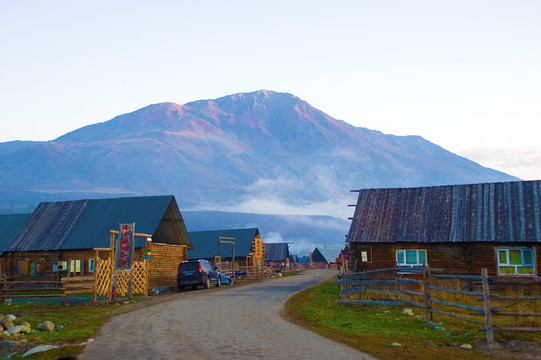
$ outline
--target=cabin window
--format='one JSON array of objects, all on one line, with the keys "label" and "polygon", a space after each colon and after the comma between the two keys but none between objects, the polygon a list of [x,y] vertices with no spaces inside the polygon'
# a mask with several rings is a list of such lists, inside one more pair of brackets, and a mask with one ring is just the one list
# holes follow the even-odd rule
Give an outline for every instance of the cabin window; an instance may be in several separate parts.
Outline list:
[{"label": "cabin window", "polygon": [[80,273],[81,271],[81,260],[71,260],[70,267],[70,272],[73,273]]},{"label": "cabin window", "polygon": [[426,249],[402,249],[400,250],[396,250],[396,262],[397,266],[419,266],[426,265],[427,261],[427,253]]},{"label": "cabin window", "polygon": [[20,260],[22,261],[18,261],[18,273],[27,276],[25,275],[29,275],[30,271],[30,262],[27,260]]},{"label": "cabin window", "polygon": [[88,269],[89,272],[94,272],[95,260],[96,259],[89,259],[88,264],[89,268]]},{"label": "cabin window", "polygon": [[66,271],[68,266],[67,261],[58,261],[57,266],[57,271],[61,272],[62,271]]},{"label": "cabin window", "polygon": [[534,267],[535,261],[535,254],[534,249],[530,248],[497,248],[498,272],[501,275],[535,275]]}]

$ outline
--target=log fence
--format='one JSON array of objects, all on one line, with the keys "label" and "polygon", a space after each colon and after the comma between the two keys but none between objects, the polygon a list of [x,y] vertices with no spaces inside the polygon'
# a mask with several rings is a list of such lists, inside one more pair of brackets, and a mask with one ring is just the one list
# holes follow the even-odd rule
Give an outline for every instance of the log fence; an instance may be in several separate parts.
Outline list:
[{"label": "log fence", "polygon": [[[494,331],[525,332],[541,332],[540,322],[532,319],[539,319],[541,312],[534,311],[528,312],[523,311],[503,312],[502,308],[510,307],[504,303],[512,300],[515,305],[521,302],[536,310],[540,308],[541,294],[530,296],[509,296],[498,294],[505,291],[505,287],[512,285],[536,287],[539,294],[541,286],[541,279],[530,279],[522,281],[502,281],[488,275],[486,269],[482,269],[481,275],[469,275],[435,274],[427,267],[411,269],[407,271],[399,267],[352,273],[341,273],[337,282],[341,292],[337,303],[348,305],[379,305],[400,306],[409,305],[425,309],[425,320],[427,324],[432,322],[434,314],[449,316],[460,320],[482,325],[478,330],[486,332],[487,343],[494,344]],[[495,317],[531,318],[527,321],[537,326],[505,326],[495,324]],[[438,283],[446,281],[457,284],[457,288],[453,288],[449,285],[445,286]],[[482,306],[476,304],[482,301]],[[431,269],[435,271],[443,269]]]},{"label": "log fence", "polygon": [[91,299],[92,303],[96,303],[95,281],[94,276],[65,277],[59,280],[17,280],[9,279],[5,276],[0,279],[0,302],[4,302],[8,299],[15,298],[62,298],[65,306],[68,302],[69,295],[87,294],[91,294]]}]

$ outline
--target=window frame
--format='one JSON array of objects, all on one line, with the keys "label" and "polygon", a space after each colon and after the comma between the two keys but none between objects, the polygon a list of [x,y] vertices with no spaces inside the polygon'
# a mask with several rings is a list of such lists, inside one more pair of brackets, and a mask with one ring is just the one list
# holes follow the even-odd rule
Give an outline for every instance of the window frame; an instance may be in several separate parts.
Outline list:
[{"label": "window frame", "polygon": [[[535,247],[521,247],[504,246],[500,247],[496,247],[495,251],[497,266],[497,272],[499,276],[536,276],[536,251]],[[520,251],[520,264],[513,264],[511,260],[510,251]],[[524,255],[526,249],[531,255],[531,264],[526,264],[524,261],[525,258]],[[506,273],[499,270],[503,267],[510,268],[514,268],[514,273]],[[520,273],[518,268],[532,268],[532,273]],[[501,262],[501,251],[505,252],[505,262]]]},{"label": "window frame", "polygon": [[[407,267],[420,266],[427,265],[428,261],[427,260],[427,249],[417,248],[413,249],[396,249],[395,252],[395,262],[397,266],[403,267]],[[407,251],[415,251],[416,253],[416,263],[414,264],[408,264],[407,261]],[[424,252],[424,256],[425,260],[424,263],[420,262],[420,258],[419,254],[420,252]],[[403,253],[403,261],[405,262],[400,263],[398,257],[399,257],[399,253]]]}]

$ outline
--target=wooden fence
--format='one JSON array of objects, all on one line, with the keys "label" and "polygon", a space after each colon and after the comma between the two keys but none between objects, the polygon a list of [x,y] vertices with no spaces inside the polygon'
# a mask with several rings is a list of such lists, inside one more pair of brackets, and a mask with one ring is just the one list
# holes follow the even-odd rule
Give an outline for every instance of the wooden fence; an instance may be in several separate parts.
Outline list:
[{"label": "wooden fence", "polygon": [[68,301],[68,296],[78,294],[92,294],[92,303],[96,302],[95,281],[94,276],[81,276],[77,277],[65,277],[60,280],[10,280],[2,276],[0,290],[0,301],[3,302],[8,298],[43,298],[62,297],[66,305]]},{"label": "wooden fence", "polygon": [[[426,322],[431,323],[435,313],[482,325],[479,331],[485,331],[488,344],[494,343],[494,331],[517,331],[540,332],[539,321],[541,306],[541,279],[521,279],[521,281],[501,281],[494,277],[489,277],[485,268],[479,276],[433,274],[427,267],[406,270],[402,267],[343,274],[339,276],[340,297],[338,302],[342,304],[414,306],[424,309]],[[536,326],[503,326],[494,322],[493,317],[521,318]],[[502,311],[516,306],[521,311]],[[524,308],[534,309],[525,313]],[[510,291],[513,295],[501,295]],[[527,306],[517,306],[520,302]],[[483,305],[479,306],[480,301]]]}]

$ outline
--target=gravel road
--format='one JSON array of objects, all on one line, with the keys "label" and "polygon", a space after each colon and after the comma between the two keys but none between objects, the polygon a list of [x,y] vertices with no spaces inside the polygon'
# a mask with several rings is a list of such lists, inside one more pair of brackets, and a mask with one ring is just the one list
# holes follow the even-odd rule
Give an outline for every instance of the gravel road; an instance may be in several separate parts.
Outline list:
[{"label": "gravel road", "polygon": [[284,320],[280,315],[288,298],[303,289],[321,282],[335,275],[335,271],[323,270],[310,270],[298,275],[261,282],[239,287],[223,287],[218,289],[189,291],[172,296],[171,300],[122,315],[116,316],[101,329],[95,342],[88,344],[79,359],[194,359],[310,359],[358,359],[375,360],[375,358],[344,345],[327,339]]}]

